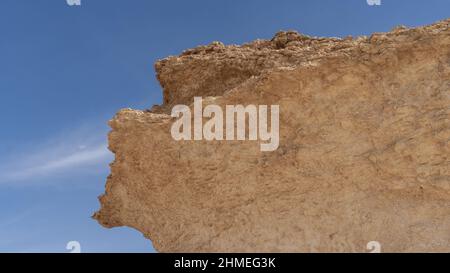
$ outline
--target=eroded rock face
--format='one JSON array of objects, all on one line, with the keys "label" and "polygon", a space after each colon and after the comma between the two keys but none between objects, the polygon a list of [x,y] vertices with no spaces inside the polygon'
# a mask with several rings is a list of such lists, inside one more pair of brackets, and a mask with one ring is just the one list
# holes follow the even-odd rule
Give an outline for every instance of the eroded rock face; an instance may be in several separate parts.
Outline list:
[{"label": "eroded rock face", "polygon": [[[228,46],[215,42],[157,62],[156,67],[158,77],[164,90],[164,104],[149,111],[121,110],[110,122],[112,130],[109,136],[110,149],[115,155],[104,195],[100,197],[101,209],[94,216],[104,227],[129,226],[140,231],[153,242],[155,249],[162,252],[364,252],[368,241],[378,241],[385,252],[450,251],[450,19],[430,26],[413,29],[398,28],[389,33],[379,33],[355,39],[315,38],[292,32],[280,32],[270,41],[261,40],[240,46]],[[175,104],[192,104],[194,96],[203,96],[205,105],[249,104],[280,105],[280,146],[275,152],[260,152],[258,141],[174,141],[169,131],[174,120],[169,114]]]}]

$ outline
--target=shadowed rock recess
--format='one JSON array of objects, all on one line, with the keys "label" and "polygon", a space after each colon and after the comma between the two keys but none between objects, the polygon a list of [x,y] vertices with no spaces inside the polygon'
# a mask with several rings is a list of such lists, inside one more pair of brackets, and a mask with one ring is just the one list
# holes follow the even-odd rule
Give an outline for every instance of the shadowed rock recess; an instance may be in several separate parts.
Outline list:
[{"label": "shadowed rock recess", "polygon": [[[179,56],[172,56],[156,62],[156,72],[164,93],[164,103],[147,111],[126,109],[119,111],[110,122],[109,147],[115,156],[104,194],[100,198],[101,208],[93,217],[104,227],[128,226],[137,229],[152,241],[156,250],[162,252],[365,252],[368,241],[379,241],[383,252],[450,252],[450,19],[428,26],[411,29],[398,27],[388,33],[375,33],[369,37],[325,38],[310,37],[293,31],[278,32],[272,40],[258,40],[247,44],[226,46],[218,42],[185,51]],[[193,96],[203,96],[203,105],[280,105],[280,145],[274,152],[260,152],[259,141],[175,141],[171,136],[171,126],[175,119],[170,116],[172,107],[177,104],[193,105]]]}]

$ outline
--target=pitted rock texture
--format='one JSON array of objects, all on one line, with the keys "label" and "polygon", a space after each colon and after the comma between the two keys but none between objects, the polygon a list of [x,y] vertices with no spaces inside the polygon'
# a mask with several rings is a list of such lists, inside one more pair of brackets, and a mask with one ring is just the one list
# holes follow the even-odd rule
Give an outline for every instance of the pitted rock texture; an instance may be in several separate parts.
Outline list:
[{"label": "pitted rock texture", "polygon": [[[164,90],[164,104],[149,111],[122,109],[110,122],[109,145],[115,157],[106,185],[106,193],[100,197],[101,208],[93,217],[105,227],[127,226],[137,229],[152,241],[156,250],[162,252],[365,252],[368,241],[379,241],[383,252],[450,252],[450,19],[429,26],[410,29],[399,27],[388,33],[377,33],[368,37],[350,38],[313,38],[292,31],[277,33],[272,40],[260,40],[240,46],[225,46],[218,42],[186,51],[179,56],[158,61],[156,65],[157,76]],[[174,120],[170,115],[171,107],[179,103],[192,105],[194,96],[203,96],[203,105],[251,104],[280,105],[280,146],[275,152],[260,152],[258,141],[174,141],[169,131]]]}]

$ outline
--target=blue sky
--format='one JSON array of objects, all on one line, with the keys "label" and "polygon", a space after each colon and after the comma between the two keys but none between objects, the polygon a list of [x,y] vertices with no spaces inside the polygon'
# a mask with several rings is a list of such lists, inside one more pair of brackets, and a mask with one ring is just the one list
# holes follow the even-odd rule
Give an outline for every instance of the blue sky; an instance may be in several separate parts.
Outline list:
[{"label": "blue sky", "polygon": [[99,208],[97,198],[103,191],[112,155],[106,148],[107,121],[120,108],[132,108],[143,109],[161,103],[161,89],[155,78],[153,64],[157,59],[179,54],[182,50],[220,40],[226,44],[238,44],[260,38],[270,39],[277,30],[293,29],[312,36],[355,36],[386,31],[397,25],[415,26],[427,24],[450,17],[450,0],[382,0],[382,6],[368,6],[365,0],[286,0],[276,1],[254,0],[178,0],[153,1],[149,0],[82,0],[82,6],[68,6],[65,0],[2,0],[0,4],[0,232],[0,252],[67,252],[65,243],[75,240],[80,242],[83,252],[152,252],[151,243],[135,230],[128,228],[105,229],[89,217]]}]

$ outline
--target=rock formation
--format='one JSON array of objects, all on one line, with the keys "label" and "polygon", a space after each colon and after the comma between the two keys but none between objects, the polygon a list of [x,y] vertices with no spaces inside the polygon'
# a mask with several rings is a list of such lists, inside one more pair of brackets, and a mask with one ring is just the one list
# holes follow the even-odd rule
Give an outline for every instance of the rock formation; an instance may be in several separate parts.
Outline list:
[{"label": "rock formation", "polygon": [[[147,111],[123,109],[110,121],[109,148],[116,155],[107,181],[105,194],[100,197],[101,208],[93,217],[105,227],[127,226],[137,229],[152,241],[156,250],[162,252],[365,252],[368,241],[379,241],[383,252],[450,252],[450,19],[432,25],[413,29],[399,27],[388,33],[375,33],[369,37],[325,38],[310,37],[291,31],[277,33],[272,40],[259,40],[239,46],[226,46],[219,42],[195,48],[157,62],[155,68],[164,93],[164,103]],[[280,105],[280,147],[272,152],[260,152],[258,141],[175,141],[171,136],[171,108],[177,104],[192,105],[194,96],[203,96],[203,105]]]}]

